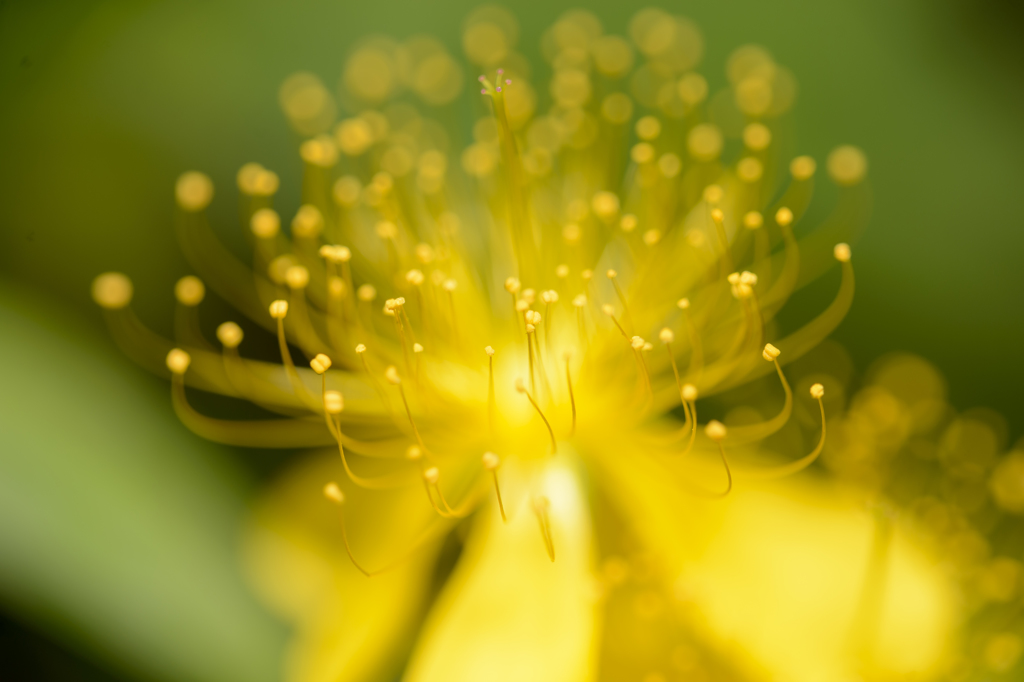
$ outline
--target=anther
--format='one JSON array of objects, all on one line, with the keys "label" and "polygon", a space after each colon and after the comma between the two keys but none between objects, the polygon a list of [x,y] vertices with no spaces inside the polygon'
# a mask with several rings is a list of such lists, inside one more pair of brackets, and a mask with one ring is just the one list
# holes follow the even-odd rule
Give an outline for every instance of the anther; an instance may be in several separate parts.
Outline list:
[{"label": "anther", "polygon": [[283,320],[287,315],[289,306],[288,301],[284,300],[274,300],[269,307],[269,311],[272,318],[279,320]]},{"label": "anther", "polygon": [[385,377],[387,381],[393,385],[397,386],[401,384],[401,379],[395,366],[391,365],[386,368],[385,373]]},{"label": "anther", "polygon": [[423,477],[426,482],[431,485],[434,485],[438,483],[440,474],[438,467],[431,467],[423,471]]},{"label": "anther", "polygon": [[638,336],[633,336],[630,341],[631,345],[634,350],[639,350],[643,349],[645,343],[644,339]]},{"label": "anther", "polygon": [[494,348],[488,345],[484,347],[485,352],[489,357],[493,357],[495,355],[495,351]]},{"label": "anther", "polygon": [[659,340],[666,344],[671,344],[674,340],[674,334],[671,329],[666,327],[662,329],[659,333]]},{"label": "anther", "polygon": [[405,278],[407,282],[415,286],[420,286],[424,281],[424,275],[420,270],[416,269],[412,269],[407,272]]},{"label": "anther", "polygon": [[510,277],[505,280],[504,286],[507,291],[512,294],[515,294],[519,292],[521,287],[520,281],[516,278]]},{"label": "anther", "polygon": [[325,411],[330,415],[339,415],[344,409],[344,401],[342,393],[334,390],[330,390],[323,393],[323,400]]},{"label": "anther", "polygon": [[779,356],[781,352],[778,348],[773,345],[769,343],[764,346],[762,355],[765,360],[771,362],[776,360]]},{"label": "anther", "polygon": [[753,230],[759,229],[763,224],[763,217],[761,213],[757,211],[750,211],[743,215],[743,224],[746,229]]},{"label": "anther", "polygon": [[568,265],[564,264],[561,264],[556,267],[555,272],[556,277],[560,279],[564,279],[568,277],[570,270]]},{"label": "anther", "polygon": [[719,185],[709,185],[704,189],[703,196],[704,200],[709,204],[716,205],[721,202],[724,196],[724,191]]},{"label": "anther", "polygon": [[345,496],[336,482],[330,482],[324,486],[323,491],[325,497],[329,500],[339,505],[343,504],[345,500]]},{"label": "anther", "polygon": [[824,395],[824,386],[820,383],[814,383],[810,388],[810,395],[814,398],[820,400]]},{"label": "anther", "polygon": [[851,250],[848,244],[844,243],[839,243],[834,248],[834,257],[840,262],[845,263],[850,261],[851,257]]},{"label": "anther", "polygon": [[359,354],[360,355],[366,352],[367,348],[364,344],[359,344],[354,349],[355,353]]},{"label": "anther", "polygon": [[332,363],[329,357],[324,354],[318,354],[310,361],[310,365],[316,374],[323,375],[331,367]]},{"label": "anther", "polygon": [[407,449],[405,455],[407,460],[412,461],[419,461],[422,457],[422,449],[417,445],[410,445]]},{"label": "anther", "polygon": [[192,275],[188,275],[178,280],[174,290],[176,300],[184,306],[193,307],[199,305],[205,296],[205,287],[200,279]]},{"label": "anther", "polygon": [[719,443],[726,438],[727,432],[726,426],[717,420],[712,420],[705,426],[705,434],[713,441]]},{"label": "anther", "polygon": [[682,386],[681,393],[681,397],[683,401],[692,403],[698,398],[698,389],[692,384],[687,383]]},{"label": "anther", "polygon": [[191,359],[190,355],[185,351],[178,348],[174,348],[166,355],[166,366],[172,373],[179,376],[184,375],[190,365]]},{"label": "anther", "polygon": [[280,218],[277,212],[270,208],[263,208],[256,211],[252,216],[250,223],[250,229],[255,236],[261,239],[270,239],[276,236],[280,230]]},{"label": "anther", "polygon": [[117,310],[125,307],[130,303],[133,293],[133,287],[129,278],[122,273],[114,272],[110,272],[99,275],[94,279],[91,290],[93,300],[100,306],[109,310]]},{"label": "anther", "polygon": [[775,213],[775,222],[781,227],[785,227],[790,225],[794,218],[792,211],[786,207],[782,207]]},{"label": "anther", "polygon": [[682,298],[677,301],[677,307],[681,310],[687,310],[690,306],[690,302],[688,298]]},{"label": "anther", "polygon": [[244,333],[240,326],[233,322],[229,321],[219,325],[216,331],[216,336],[223,346],[230,349],[237,348],[243,340]]},{"label": "anther", "polygon": [[360,301],[367,302],[371,302],[375,299],[377,294],[376,289],[372,284],[362,284],[357,290],[357,297]]},{"label": "anther", "polygon": [[413,346],[413,352],[419,354],[417,353],[422,353],[424,349],[422,345],[418,343],[414,343]]},{"label": "anther", "polygon": [[722,210],[717,208],[711,210],[711,218],[718,224],[722,224],[724,220],[724,214]]},{"label": "anther", "polygon": [[579,294],[573,298],[572,303],[574,307],[579,308],[584,308],[587,304],[587,297],[583,294]]},{"label": "anther", "polygon": [[304,266],[299,265],[295,265],[288,268],[285,274],[285,279],[288,286],[291,290],[300,290],[304,288],[308,285],[310,277],[309,272]]}]

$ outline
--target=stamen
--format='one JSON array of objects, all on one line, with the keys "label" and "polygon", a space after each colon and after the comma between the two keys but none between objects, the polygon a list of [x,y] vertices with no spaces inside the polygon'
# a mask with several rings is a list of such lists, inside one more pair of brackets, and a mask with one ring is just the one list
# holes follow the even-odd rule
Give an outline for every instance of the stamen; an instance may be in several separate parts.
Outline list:
[{"label": "stamen", "polygon": [[318,413],[323,409],[321,403],[313,397],[299,376],[290,354],[285,336],[284,321],[289,309],[288,301],[282,300],[276,300],[271,303],[269,310],[271,317],[277,321],[277,334],[280,354],[290,383],[298,397],[312,411]]},{"label": "stamen", "polygon": [[392,365],[387,367],[385,371],[385,377],[389,383],[397,387],[407,414],[412,429],[421,448],[425,451],[427,450],[413,418],[402,384],[401,379],[396,368]]},{"label": "stamen", "polygon": [[642,381],[644,385],[646,392],[653,397],[653,392],[649,373],[642,353],[647,344],[644,339],[638,336],[633,336],[630,341],[630,345],[634,351],[640,371]]},{"label": "stamen", "polygon": [[585,294],[578,294],[573,300],[573,305],[576,309],[577,313],[578,341],[581,346],[585,346],[587,341],[586,325],[583,311],[587,304],[587,298]]},{"label": "stamen", "polygon": [[488,357],[489,373],[488,398],[488,414],[489,428],[492,435],[494,434],[494,425],[496,406],[494,378],[493,358],[495,354],[494,348],[488,345],[484,350]]},{"label": "stamen", "polygon": [[570,369],[570,362],[572,355],[572,350],[565,351],[564,357],[566,366],[566,378],[570,400],[572,416],[572,423],[570,433],[570,437],[574,435],[576,428],[576,422],[577,418],[572,379]]},{"label": "stamen", "polygon": [[544,545],[550,560],[554,563],[555,557],[555,550],[552,537],[549,512],[550,508],[550,502],[547,497],[541,496],[533,498],[533,510],[537,516]]},{"label": "stamen", "polygon": [[810,389],[810,394],[818,403],[821,416],[822,432],[816,447],[807,455],[791,463],[773,468],[755,471],[744,475],[748,477],[760,480],[780,478],[799,472],[812,464],[822,452],[826,437],[826,421],[823,403],[824,389],[823,385],[815,382]]},{"label": "stamen", "polygon": [[736,444],[743,444],[760,440],[776,432],[784,426],[791,414],[793,402],[793,396],[792,391],[778,361],[781,351],[772,344],[766,344],[761,355],[767,362],[773,362],[785,393],[785,401],[782,410],[772,419],[759,423],[742,426],[734,428],[730,437],[730,442]]},{"label": "stamen", "polygon": [[659,334],[659,339],[665,344],[672,368],[677,386],[677,390],[683,390],[677,365],[671,345],[674,340],[674,334],[671,329],[666,327],[661,330]]},{"label": "stamen", "polygon": [[548,431],[551,442],[551,455],[557,454],[557,440],[550,424],[544,415],[541,409],[530,393],[528,392],[522,379],[516,379],[515,384],[516,391],[525,395],[543,421]]},{"label": "stamen", "polygon": [[602,310],[613,322],[625,339],[630,340],[631,338],[626,332],[615,316],[614,313],[614,308],[608,304],[602,305]]},{"label": "stamen", "polygon": [[390,402],[382,386],[377,379],[374,373],[370,370],[366,356],[367,347],[363,344],[359,344],[354,348],[355,352],[362,362],[364,369],[369,377],[374,388],[381,400],[387,411],[391,414]]},{"label": "stamen", "polygon": [[395,488],[406,482],[407,474],[402,471],[395,474],[373,478],[360,477],[353,473],[348,463],[343,443],[344,436],[341,430],[340,415],[344,409],[344,397],[339,391],[326,391],[326,374],[319,372],[323,379],[323,390],[322,397],[326,423],[330,432],[337,442],[340,456],[345,471],[350,480],[356,485],[365,489],[376,490]]},{"label": "stamen", "polygon": [[435,524],[427,527],[402,556],[382,568],[375,571],[369,571],[360,564],[355,558],[348,539],[343,509],[344,507],[345,497],[337,483],[331,482],[324,486],[324,494],[327,499],[338,506],[343,543],[347,554],[351,562],[364,576],[371,578],[392,570],[403,562],[421,547],[434,539],[434,536],[447,530],[447,525]]},{"label": "stamen", "polygon": [[723,271],[727,273],[733,271],[733,267],[728,239],[724,227],[724,214],[720,208],[715,208],[710,211],[710,216],[715,227],[722,251],[722,257],[724,266]]},{"label": "stamen", "polygon": [[689,313],[690,306],[690,302],[688,298],[681,298],[677,303],[677,307],[682,309],[686,327],[691,345],[691,353],[690,364],[688,370],[688,376],[692,377],[694,382],[699,382],[703,371],[703,350],[701,341],[695,325]]},{"label": "stamen", "polygon": [[497,470],[500,465],[500,459],[495,453],[487,452],[482,456],[483,465],[486,470],[491,472],[494,483],[495,490],[500,513],[503,521],[507,523],[507,519],[502,500],[497,474]]},{"label": "stamen", "polygon": [[631,330],[633,328],[633,324],[626,299],[617,281],[617,271],[610,269],[605,273],[611,282],[618,298],[623,307],[623,313],[626,324]]},{"label": "stamen", "polygon": [[720,422],[716,420],[711,420],[705,428],[705,434],[713,441],[717,443],[722,462],[727,475],[727,485],[725,490],[721,493],[715,495],[715,497],[724,497],[728,495],[732,487],[732,475],[724,449],[722,442],[725,438],[727,434],[726,427]]}]

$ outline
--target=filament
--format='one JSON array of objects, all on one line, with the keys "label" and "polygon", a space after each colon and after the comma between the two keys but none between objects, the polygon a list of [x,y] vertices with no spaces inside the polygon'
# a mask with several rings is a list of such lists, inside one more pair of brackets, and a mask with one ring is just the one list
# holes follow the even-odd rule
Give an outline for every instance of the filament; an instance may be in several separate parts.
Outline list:
[{"label": "filament", "polygon": [[744,472],[744,477],[759,480],[767,480],[779,478],[794,474],[810,466],[820,455],[824,447],[826,436],[826,420],[822,397],[817,397],[820,411],[822,428],[820,438],[815,448],[807,455],[791,463],[784,465],[767,469],[761,469],[748,472]]},{"label": "filament", "polygon": [[517,380],[516,386],[516,390],[525,395],[540,417],[545,425],[549,434],[551,445],[551,455],[557,454],[557,441],[555,435],[551,426],[540,407],[530,393],[526,389],[521,380]]},{"label": "filament", "polygon": [[566,378],[571,407],[572,419],[572,423],[570,433],[570,437],[575,434],[577,418],[572,379],[570,369],[570,360],[568,356],[565,358],[566,368]]},{"label": "filament", "polygon": [[551,562],[555,562],[555,549],[551,530],[549,510],[550,503],[547,497],[540,496],[533,499],[533,509],[538,519],[540,530],[545,547],[547,553]]},{"label": "filament", "polygon": [[507,523],[507,517],[504,508],[496,469],[491,471],[493,480],[497,501],[499,509],[503,522]]},{"label": "filament", "polygon": [[320,403],[311,394],[299,376],[290,354],[285,336],[284,325],[284,317],[280,315],[277,319],[277,335],[280,353],[290,383],[301,401],[313,412],[318,412],[322,409]]}]

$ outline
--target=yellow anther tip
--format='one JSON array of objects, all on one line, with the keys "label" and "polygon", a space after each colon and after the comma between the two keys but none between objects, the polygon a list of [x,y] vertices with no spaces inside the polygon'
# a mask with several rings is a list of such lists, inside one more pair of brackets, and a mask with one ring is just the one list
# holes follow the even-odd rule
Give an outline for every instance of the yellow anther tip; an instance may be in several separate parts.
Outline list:
[{"label": "yellow anther tip", "polygon": [[763,217],[761,213],[757,211],[748,211],[743,218],[743,224],[746,229],[753,230],[759,229],[763,224]]},{"label": "yellow anther tip", "polygon": [[677,301],[677,307],[682,310],[687,310],[690,306],[690,302],[688,298],[682,298]]},{"label": "yellow anther tip", "polygon": [[344,409],[344,399],[342,393],[334,390],[330,390],[325,392],[323,397],[324,407],[327,413],[333,415],[340,414]]},{"label": "yellow anther tip", "polygon": [[358,344],[354,349],[357,354],[361,354],[365,352],[367,347],[363,344]]},{"label": "yellow anther tip", "polygon": [[495,354],[495,350],[492,346],[488,345],[489,346],[485,346],[484,350],[486,354],[490,357],[493,357]]},{"label": "yellow anther tip", "polygon": [[317,354],[310,362],[310,366],[318,375],[322,375],[331,367],[332,363],[331,359],[324,354]]},{"label": "yellow anther tip", "polygon": [[310,277],[309,272],[304,266],[299,265],[295,265],[287,269],[285,276],[285,280],[290,289],[295,290],[299,290],[304,288],[308,285]]},{"label": "yellow anther tip", "polygon": [[645,341],[642,337],[637,336],[633,336],[630,341],[631,346],[636,350],[644,349]]},{"label": "yellow anther tip", "polygon": [[556,277],[562,279],[566,278],[569,274],[570,270],[568,265],[562,264],[557,266],[555,270]]},{"label": "yellow anther tip", "polygon": [[393,385],[398,385],[401,383],[401,379],[395,366],[391,365],[386,368],[385,373],[385,377],[387,381]]},{"label": "yellow anther tip", "polygon": [[422,353],[424,349],[422,345],[418,343],[414,343],[413,346],[413,352],[416,353]]},{"label": "yellow anther tip", "polygon": [[216,336],[223,346],[229,348],[234,348],[238,347],[243,339],[243,330],[234,322],[228,321],[219,325],[216,331]]},{"label": "yellow anther tip", "polygon": [[724,212],[720,209],[716,208],[711,210],[711,216],[713,220],[717,223],[722,223],[724,220]]},{"label": "yellow anther tip", "polygon": [[813,398],[817,399],[821,399],[824,395],[824,386],[820,383],[814,383],[810,388],[810,394]]},{"label": "yellow anther tip", "polygon": [[559,296],[557,292],[553,290],[547,290],[541,293],[541,300],[546,304],[550,304],[558,302]]},{"label": "yellow anther tip", "polygon": [[200,172],[190,171],[181,175],[176,182],[175,191],[176,201],[180,208],[189,212],[196,212],[205,209],[213,199],[213,184],[208,176]]},{"label": "yellow anther tip", "polygon": [[261,239],[270,239],[277,235],[280,229],[280,218],[277,212],[270,208],[263,208],[256,211],[252,216],[250,222],[250,229],[255,236]]},{"label": "yellow anther tip", "polygon": [[166,355],[166,366],[171,372],[177,375],[183,375],[187,370],[191,361],[190,355],[185,351],[178,348],[174,348]]},{"label": "yellow anther tip", "polygon": [[575,296],[573,300],[573,306],[579,308],[585,307],[587,303],[587,298],[584,294],[580,294]]},{"label": "yellow anther tip", "polygon": [[345,496],[336,482],[330,482],[324,486],[323,491],[325,497],[329,500],[339,505],[343,504],[345,500]]},{"label": "yellow anther tip", "polygon": [[100,306],[106,309],[114,310],[123,308],[129,304],[133,295],[133,286],[130,279],[126,275],[116,272],[109,272],[97,276],[92,283],[91,292],[93,300]]},{"label": "yellow anther tip", "polygon": [[456,280],[448,278],[450,279],[445,280],[442,286],[445,291],[450,293],[456,290],[458,284]]},{"label": "yellow anther tip", "polygon": [[763,358],[767,361],[773,361],[778,358],[781,352],[778,348],[773,345],[769,343],[765,345],[762,354]]},{"label": "yellow anther tip", "polygon": [[376,297],[377,293],[375,287],[370,284],[364,284],[359,286],[356,293],[359,300],[363,302],[372,302]]},{"label": "yellow anther tip", "polygon": [[593,271],[590,269],[586,269],[581,272],[581,278],[585,281],[589,281],[593,276]]},{"label": "yellow anther tip", "polygon": [[784,227],[790,225],[794,218],[792,211],[786,207],[782,207],[776,212],[775,217],[776,223],[780,226]]},{"label": "yellow anther tip", "polygon": [[275,319],[284,319],[287,315],[289,306],[287,301],[283,300],[275,300],[270,305],[269,310],[271,317]]},{"label": "yellow anther tip", "polygon": [[190,307],[198,306],[205,296],[205,287],[200,279],[194,276],[189,275],[177,280],[174,291],[176,300],[183,305]]},{"label": "yellow anther tip", "polygon": [[606,275],[609,279],[613,279],[617,277],[617,273],[614,269],[611,269],[607,270]]},{"label": "yellow anther tip", "polygon": [[674,334],[671,329],[666,327],[661,329],[659,333],[659,340],[666,344],[672,343],[674,340]]},{"label": "yellow anther tip", "polygon": [[602,307],[602,312],[609,317],[614,315],[614,308],[609,304],[603,304]]},{"label": "yellow anther tip", "polygon": [[489,471],[494,471],[500,466],[500,458],[495,454],[491,452],[483,453],[482,460],[484,468]]},{"label": "yellow anther tip", "polygon": [[681,391],[681,398],[686,402],[692,402],[696,400],[698,396],[698,389],[692,384],[683,384]]},{"label": "yellow anther tip", "polygon": [[406,458],[411,461],[416,461],[422,458],[422,452],[421,448],[417,445],[410,445],[407,449],[405,454]]},{"label": "yellow anther tip", "polygon": [[423,477],[425,481],[429,484],[435,484],[438,482],[440,474],[438,467],[430,467],[423,472]]},{"label": "yellow anther tip", "polygon": [[635,230],[638,225],[638,219],[636,215],[632,214],[624,214],[620,220],[620,228],[624,232],[629,233]]},{"label": "yellow anther tip", "polygon": [[525,384],[522,378],[517,378],[514,383],[515,390],[520,393],[526,393],[526,389]]},{"label": "yellow anther tip", "polygon": [[504,286],[506,290],[510,293],[517,293],[520,289],[521,285],[519,280],[513,277],[510,277],[505,280]]},{"label": "yellow anther tip", "polygon": [[407,272],[405,277],[407,282],[415,286],[419,286],[423,283],[425,278],[423,274],[420,270],[416,269],[412,269]]},{"label": "yellow anther tip", "polygon": [[725,439],[727,432],[726,426],[717,420],[712,420],[705,426],[705,434],[712,440],[716,442],[720,442]]},{"label": "yellow anther tip", "polygon": [[834,248],[834,257],[840,262],[845,263],[850,261],[851,257],[851,250],[848,244],[844,243],[839,243]]},{"label": "yellow anther tip", "polygon": [[351,258],[351,251],[348,247],[344,246],[336,246],[334,249],[334,257],[337,261],[342,262],[348,262]]}]

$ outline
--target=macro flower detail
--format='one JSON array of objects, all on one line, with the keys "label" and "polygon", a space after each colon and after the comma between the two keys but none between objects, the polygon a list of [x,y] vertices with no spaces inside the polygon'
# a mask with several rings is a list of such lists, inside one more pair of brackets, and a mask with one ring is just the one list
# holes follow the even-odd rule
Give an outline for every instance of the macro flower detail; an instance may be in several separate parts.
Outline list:
[{"label": "macro flower detail", "polygon": [[[826,447],[828,383],[816,382],[795,394],[784,368],[819,345],[842,321],[854,298],[851,246],[866,221],[869,202],[865,155],[853,146],[837,146],[824,163],[839,198],[831,213],[809,225],[818,164],[808,156],[787,157],[797,145],[783,121],[795,98],[794,77],[761,48],[746,45],[731,53],[720,92],[697,70],[704,42],[691,21],[649,9],[635,15],[626,38],[607,34],[586,11],[568,12],[544,37],[553,76],[544,88],[534,83],[516,44],[515,20],[503,10],[483,8],[468,19],[462,43],[470,62],[486,74],[462,96],[465,67],[429,38],[370,42],[355,49],[344,68],[342,104],[310,73],[290,77],[280,91],[283,110],[302,141],[301,204],[285,208],[275,195],[287,180],[252,162],[238,172],[240,222],[251,252],[250,265],[216,235],[213,180],[199,171],[183,173],[175,186],[178,237],[195,274],[178,280],[173,342],[149,330],[131,311],[132,283],[123,273],[100,274],[92,288],[115,339],[133,359],[171,379],[173,409],[188,428],[212,442],[255,448],[309,448],[332,453],[291,478],[258,515],[267,530],[250,545],[253,580],[266,598],[304,632],[288,665],[292,679],[360,679],[387,669],[390,652],[409,642],[436,566],[443,565],[454,536],[470,534],[457,565],[425,621],[405,673],[409,680],[480,679],[500,646],[524,648],[500,679],[582,680],[608,675],[618,664],[596,643],[613,588],[626,584],[624,569],[597,557],[610,532],[597,508],[607,506],[635,544],[663,554],[674,571],[687,562],[686,534],[672,530],[680,509],[702,513],[748,484],[796,474],[816,462]],[[797,325],[778,317],[791,295],[832,268],[840,270],[833,298],[816,316]],[[208,289],[239,313],[210,334],[199,309]],[[701,665],[735,679],[755,679],[757,665],[718,652]],[[197,390],[252,405],[238,420],[201,409]],[[744,406],[745,386],[763,385],[751,418],[731,421],[724,405]],[[661,593],[646,586],[636,595],[637,612],[654,618],[664,607]],[[762,445],[791,424],[796,409],[810,413],[784,450]],[[828,661],[804,675],[773,659],[774,672],[796,680],[842,669]],[[320,598],[346,612],[366,610],[358,626],[336,623]],[[675,645],[663,657],[685,671],[693,656]],[[479,625],[486,610],[504,631],[504,645]],[[307,530],[265,512],[271,508],[311,520]],[[475,118],[468,136],[449,107],[457,105]],[[663,592],[672,581],[652,567]],[[338,106],[352,113],[336,123]]]}]

